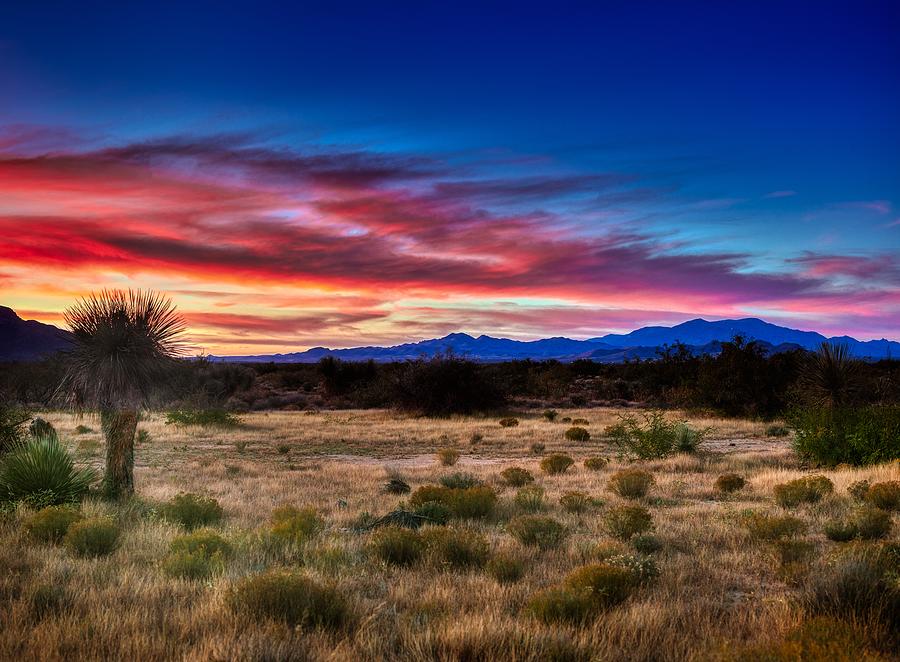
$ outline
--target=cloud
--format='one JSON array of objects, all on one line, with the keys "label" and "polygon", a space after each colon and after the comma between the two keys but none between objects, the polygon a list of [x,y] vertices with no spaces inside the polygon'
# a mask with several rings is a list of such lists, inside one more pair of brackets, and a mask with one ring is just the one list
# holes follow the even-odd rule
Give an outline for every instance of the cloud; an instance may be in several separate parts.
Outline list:
[{"label": "cloud", "polygon": [[768,199],[774,199],[790,197],[797,195],[797,192],[792,190],[777,190],[779,191],[774,191],[767,194],[764,197]]}]

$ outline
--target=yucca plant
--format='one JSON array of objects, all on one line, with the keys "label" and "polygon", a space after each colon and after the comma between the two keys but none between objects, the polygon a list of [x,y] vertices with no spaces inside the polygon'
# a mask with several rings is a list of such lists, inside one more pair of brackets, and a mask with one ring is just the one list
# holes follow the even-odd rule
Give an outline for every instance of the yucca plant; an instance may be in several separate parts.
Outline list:
[{"label": "yucca plant", "polygon": [[840,407],[850,403],[857,389],[860,363],[853,358],[847,345],[823,342],[817,352],[810,356],[803,368],[800,381],[811,404],[819,406]]},{"label": "yucca plant", "polygon": [[107,448],[104,484],[108,496],[119,496],[133,493],[134,442],[140,407],[146,405],[154,391],[165,382],[169,370],[184,348],[180,340],[186,326],[170,300],[156,292],[130,291],[104,291],[81,300],[65,311],[64,318],[74,334],[74,344],[67,357],[67,370],[62,387],[77,408],[99,411]]},{"label": "yucca plant", "polygon": [[76,468],[71,457],[55,437],[40,437],[30,439],[20,444],[0,460],[0,500],[23,501],[37,507],[77,502],[83,497],[97,476],[91,468]]}]

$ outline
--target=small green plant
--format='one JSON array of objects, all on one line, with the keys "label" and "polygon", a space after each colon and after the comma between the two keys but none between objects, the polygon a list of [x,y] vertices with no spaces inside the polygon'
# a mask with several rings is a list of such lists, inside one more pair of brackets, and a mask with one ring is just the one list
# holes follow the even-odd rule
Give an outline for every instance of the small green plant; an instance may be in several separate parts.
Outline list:
[{"label": "small green plant", "polygon": [[624,568],[630,572],[635,585],[642,585],[649,584],[659,576],[659,571],[655,561],[651,557],[641,554],[626,554],[628,553],[610,556],[603,560],[603,564]]},{"label": "small green plant", "polygon": [[480,486],[484,483],[471,473],[460,472],[456,472],[442,477],[439,480],[440,484],[446,487],[454,489],[465,489]]},{"label": "small green plant", "polygon": [[689,428],[684,421],[670,422],[662,411],[655,410],[643,414],[643,422],[633,415],[620,415],[618,423],[607,428],[605,433],[619,449],[622,455],[635,457],[639,459],[656,459],[666,457],[679,450],[692,452],[696,450],[708,431],[700,431]]},{"label": "small green plant", "polygon": [[746,480],[738,474],[732,473],[727,473],[719,476],[715,482],[715,488],[720,492],[726,494],[730,494],[743,489],[746,485]]},{"label": "small green plant", "polygon": [[176,537],[170,545],[169,555],[163,560],[163,569],[170,576],[193,580],[203,580],[224,570],[226,561],[230,558],[233,552],[231,545],[223,538],[211,530],[199,530],[188,534]]},{"label": "small green plant", "polygon": [[77,509],[67,506],[48,506],[26,517],[24,521],[24,528],[32,538],[40,542],[49,543],[59,543],[73,524],[83,519],[82,515]]},{"label": "small green plant", "polygon": [[92,518],[81,520],[72,524],[69,528],[63,539],[66,548],[76,555],[86,557],[97,557],[111,554],[118,546],[120,531],[119,527],[114,521],[104,518]]},{"label": "small green plant", "polygon": [[414,506],[419,506],[428,502],[436,502],[445,505],[452,513],[454,517],[469,519],[481,518],[489,516],[496,506],[497,496],[493,489],[487,486],[479,486],[463,489],[448,488],[444,486],[426,485],[416,489],[410,497],[410,503]]},{"label": "small green plant", "polygon": [[846,542],[855,539],[857,535],[857,529],[855,525],[852,521],[845,519],[833,519],[827,521],[824,526],[824,530],[826,537],[830,540],[837,542]]},{"label": "small green plant", "polygon": [[653,524],[652,516],[648,510],[640,506],[628,505],[610,508],[605,514],[603,520],[606,529],[612,536],[621,540],[628,540],[635,535],[646,532],[652,528]]},{"label": "small green plant", "polygon": [[527,486],[518,490],[514,498],[515,505],[521,510],[531,513],[537,512],[543,509],[544,503],[545,490],[538,486]]},{"label": "small green plant", "polygon": [[563,524],[549,517],[533,515],[524,515],[513,519],[507,525],[507,532],[524,545],[534,546],[544,550],[559,547],[566,537],[568,532]]},{"label": "small green plant", "polygon": [[751,537],[759,540],[772,541],[792,537],[806,532],[807,524],[798,518],[786,515],[782,516],[763,513],[749,513],[743,517],[743,523]]},{"label": "small green plant", "polygon": [[490,555],[488,542],[482,535],[470,530],[458,530],[443,528],[430,528],[422,532],[421,536],[427,555],[439,566],[455,568],[480,568],[484,566]]},{"label": "small green plant", "polygon": [[417,562],[421,557],[425,547],[421,536],[417,531],[398,527],[384,527],[376,531],[373,535],[369,545],[370,552],[377,558],[388,565],[403,566],[409,566]]},{"label": "small green plant", "polygon": [[0,458],[0,500],[22,501],[35,507],[79,502],[84,496],[97,476],[91,468],[76,469],[72,458],[55,437],[28,439]]},{"label": "small green plant", "polygon": [[773,494],[777,503],[784,508],[794,507],[804,503],[816,503],[833,491],[833,483],[825,476],[818,475],[804,477],[777,485],[773,489]]},{"label": "small green plant", "polygon": [[661,551],[664,547],[663,543],[658,537],[651,534],[641,534],[633,536],[630,541],[633,548],[639,553],[647,555]]},{"label": "small green plant", "polygon": [[565,580],[565,586],[572,590],[589,595],[596,608],[603,609],[617,605],[624,601],[631,595],[638,584],[634,573],[626,567],[605,562],[581,567],[573,571]]},{"label": "small green plant", "polygon": [[292,448],[290,444],[279,444],[277,447],[277,452],[280,454],[285,455],[289,454]]},{"label": "small green plant", "polygon": [[414,513],[419,516],[428,518],[433,525],[446,525],[452,517],[452,510],[445,504],[433,501],[429,501],[421,504],[416,507]]},{"label": "small green plant", "polygon": [[324,522],[312,508],[299,509],[289,504],[275,509],[271,516],[270,534],[274,539],[283,544],[290,545],[302,545],[317,535],[324,527]]},{"label": "small green plant", "polygon": [[509,467],[501,472],[500,475],[504,483],[513,487],[521,487],[530,483],[534,482],[534,475],[529,471],[520,467]]},{"label": "small green plant", "polygon": [[570,467],[574,464],[574,460],[566,454],[554,453],[543,458],[540,463],[541,470],[550,475],[562,474]]},{"label": "small green plant", "polygon": [[566,430],[565,435],[566,439],[577,442],[585,442],[591,439],[591,435],[584,427],[574,426]]},{"label": "small green plant", "polygon": [[142,429],[137,431],[136,439],[136,443],[142,445],[146,445],[152,442],[152,438],[150,432],[144,429]]},{"label": "small green plant", "polygon": [[864,501],[870,487],[870,482],[867,480],[860,480],[852,483],[847,489],[848,494],[856,501]]},{"label": "small green plant", "polygon": [[621,497],[629,499],[638,499],[644,497],[655,483],[653,475],[648,472],[638,469],[624,469],[614,473],[610,478],[606,487],[611,491]]},{"label": "small green plant", "polygon": [[334,588],[323,585],[308,577],[290,571],[274,570],[244,579],[231,589],[227,597],[228,603],[234,611],[245,613],[260,620],[273,619],[291,626],[309,629],[322,628],[328,630],[337,630],[346,625],[350,617],[350,609],[344,597]]},{"label": "small green plant", "polygon": [[240,417],[223,409],[179,409],[168,413],[166,417],[166,425],[191,426],[225,428],[235,428],[240,426],[243,422]]},{"label": "small green plant", "polygon": [[512,417],[508,417],[500,419],[499,424],[502,427],[506,428],[515,427],[519,425],[519,419]]},{"label": "small green plant", "polygon": [[559,502],[565,511],[572,513],[582,513],[588,510],[593,504],[593,499],[586,493],[578,491],[570,491],[565,493],[560,497]]},{"label": "small green plant", "polygon": [[543,412],[542,415],[547,421],[552,422],[556,420],[559,414],[557,410],[548,409]]},{"label": "small green plant", "polygon": [[585,459],[583,464],[586,469],[590,471],[601,471],[608,465],[609,461],[606,457],[595,456],[597,457],[590,457]]},{"label": "small green plant", "polygon": [[442,448],[437,451],[436,455],[439,462],[442,466],[452,466],[456,464],[462,454],[456,448]]},{"label": "small green plant", "polygon": [[886,481],[872,484],[865,494],[865,500],[874,506],[883,510],[890,511],[900,511],[900,481]]},{"label": "small green plant", "polygon": [[179,493],[161,508],[160,512],[165,519],[181,526],[187,530],[192,530],[202,526],[216,525],[224,518],[224,510],[214,498],[192,493]]},{"label": "small green plant", "polygon": [[499,584],[512,584],[518,582],[524,574],[524,565],[519,558],[510,554],[495,554],[488,562],[486,566],[487,573],[495,579]]},{"label": "small green plant", "polygon": [[531,453],[538,456],[542,455],[546,450],[546,445],[540,442],[536,442],[531,444],[529,448]]},{"label": "small green plant", "polygon": [[690,427],[684,422],[678,422],[675,427],[675,450],[684,453],[695,453],[699,448],[709,431],[707,430],[698,430]]}]

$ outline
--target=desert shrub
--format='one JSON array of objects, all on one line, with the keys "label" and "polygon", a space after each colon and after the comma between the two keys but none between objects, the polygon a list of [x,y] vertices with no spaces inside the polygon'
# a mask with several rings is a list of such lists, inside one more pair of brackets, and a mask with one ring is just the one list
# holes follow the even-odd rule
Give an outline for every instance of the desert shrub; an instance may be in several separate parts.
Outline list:
[{"label": "desert shrub", "polygon": [[415,508],[414,513],[419,516],[428,518],[434,525],[444,525],[448,523],[452,516],[452,511],[448,506],[443,503],[432,501],[422,503]]},{"label": "desert shrub", "polygon": [[692,430],[683,421],[675,422],[668,421],[663,412],[654,410],[643,415],[643,423],[634,415],[621,415],[618,423],[607,428],[606,433],[618,447],[621,454],[642,459],[656,459],[666,457],[678,450],[696,450],[707,432]]},{"label": "desert shrub", "polygon": [[437,459],[442,466],[452,466],[456,464],[459,459],[461,454],[457,449],[451,448],[444,448],[437,451]]},{"label": "desert shrub", "polygon": [[790,538],[786,538],[772,541],[772,549],[782,567],[789,567],[793,565],[807,563],[811,557],[815,554],[816,549],[815,544],[807,540]]},{"label": "desert shrub", "polygon": [[231,544],[216,532],[206,529],[200,529],[193,532],[175,537],[170,544],[170,552],[182,552],[201,553],[209,556],[218,555],[226,559],[231,557],[233,552]]},{"label": "desert shrub", "polygon": [[548,421],[553,422],[558,416],[558,411],[550,409],[543,411],[542,416]]},{"label": "desert shrub", "polygon": [[857,529],[854,523],[847,519],[833,519],[827,521],[824,525],[824,532],[827,538],[836,542],[846,542],[854,539],[857,535]]},{"label": "desert shrub", "polygon": [[294,506],[286,505],[275,509],[271,516],[270,534],[276,540],[284,544],[299,545],[304,544],[317,535],[325,526],[324,520],[311,508],[298,509]]},{"label": "desert shrub", "polygon": [[624,602],[633,592],[639,582],[633,571],[626,567],[607,562],[580,567],[573,571],[565,580],[566,587],[580,593],[589,595],[592,603],[599,609],[608,608]]},{"label": "desert shrub", "polygon": [[533,513],[543,509],[544,503],[545,490],[538,486],[527,486],[518,490],[514,500],[515,505],[522,510]]},{"label": "desert shrub", "polygon": [[51,423],[40,417],[34,418],[29,426],[29,434],[34,438],[58,438],[58,434],[55,428]]},{"label": "desert shrub", "polygon": [[572,418],[567,416],[561,418],[560,421],[564,423],[570,423],[572,422]]},{"label": "desert shrub", "polygon": [[68,506],[48,506],[26,517],[24,523],[24,528],[32,538],[38,541],[48,543],[60,542],[63,538],[71,525],[84,518],[78,510]]},{"label": "desert shrub", "polygon": [[484,537],[473,531],[442,528],[432,528],[422,532],[422,539],[428,556],[439,565],[454,568],[479,568],[484,566],[490,555],[488,542]]},{"label": "desert shrub", "polygon": [[501,472],[500,476],[505,484],[515,487],[520,487],[525,485],[534,481],[534,477],[530,471],[520,467],[509,467]]},{"label": "desert shrub", "polygon": [[79,424],[75,429],[75,433],[79,435],[87,434],[93,432],[92,428],[89,427],[82,424]]},{"label": "desert shrub", "polygon": [[419,560],[424,550],[424,546],[421,535],[416,531],[398,527],[386,527],[376,531],[373,535],[369,545],[370,552],[377,558],[389,565],[410,566]]},{"label": "desert shrub", "polygon": [[574,426],[566,430],[565,434],[565,438],[571,441],[580,442],[585,442],[591,439],[591,435],[584,427]]},{"label": "desert shrub", "polygon": [[508,554],[496,554],[490,559],[486,565],[486,572],[500,584],[512,584],[517,582],[524,575],[524,565],[519,558]]},{"label": "desert shrub", "polygon": [[486,486],[479,486],[463,489],[458,489],[431,485],[419,487],[411,496],[410,501],[413,506],[418,506],[430,501],[440,503],[449,508],[454,517],[471,519],[487,517],[492,513],[496,505],[497,497],[493,489]]},{"label": "desert shrub", "polygon": [[550,549],[559,547],[564,540],[568,533],[564,525],[553,518],[534,515],[525,515],[514,518],[507,524],[506,531],[524,545],[539,547],[541,549]]},{"label": "desert shrub", "polygon": [[276,449],[278,453],[284,455],[289,454],[291,450],[291,446],[288,444],[279,444]]},{"label": "desert shrub", "polygon": [[500,426],[505,428],[516,427],[519,425],[519,419],[512,417],[509,417],[500,419],[499,424]]},{"label": "desert shrub", "polygon": [[392,476],[383,486],[384,491],[391,494],[400,495],[409,493],[411,489],[409,484],[399,476]]},{"label": "desert shrub", "polygon": [[770,541],[782,539],[798,535],[806,531],[806,523],[799,519],[791,516],[782,516],[763,513],[749,513],[743,519],[743,523],[749,534],[756,539]]},{"label": "desert shrub", "polygon": [[214,498],[192,493],[180,493],[171,499],[168,503],[164,504],[160,511],[163,517],[167,520],[177,524],[188,530],[192,530],[199,527],[214,525],[220,522],[224,516],[224,510]]},{"label": "desert shrub", "polygon": [[275,570],[243,579],[228,593],[228,602],[233,610],[247,614],[258,619],[273,619],[295,627],[335,630],[345,625],[350,618],[350,609],[344,597],[335,589],[321,584],[310,578],[289,571]]},{"label": "desert shrub", "polygon": [[806,662],[883,662],[885,659],[868,651],[864,629],[857,624],[853,624],[830,617],[820,616],[811,618],[790,631],[782,640],[767,645],[745,647],[737,651],[733,659],[739,662],[795,662],[799,660]]},{"label": "desert shrub", "polygon": [[652,554],[661,551],[664,545],[658,537],[651,534],[641,534],[633,536],[630,541],[633,548],[638,552],[642,554]]},{"label": "desert shrub", "polygon": [[571,422],[573,423],[572,424],[576,426],[580,426],[589,425],[589,420],[584,418],[574,418]]},{"label": "desert shrub", "polygon": [[83,498],[97,474],[90,468],[77,469],[72,458],[55,437],[28,439],[0,458],[0,500],[22,501],[36,507],[77,502]]},{"label": "desert shrub", "polygon": [[607,484],[607,488],[614,493],[624,498],[631,499],[637,499],[646,496],[651,486],[655,484],[655,479],[651,473],[638,469],[624,469],[614,473],[610,478]]},{"label": "desert shrub", "polygon": [[900,510],[900,481],[888,481],[872,484],[865,494],[865,500],[876,507],[885,510],[892,511],[896,511]]},{"label": "desert shrub", "polygon": [[179,409],[169,412],[166,416],[166,425],[211,427],[222,428],[235,428],[243,424],[240,417],[223,409]]},{"label": "desert shrub", "polygon": [[802,457],[827,466],[835,466],[839,464],[865,465],[886,462],[900,458],[900,405],[873,405],[848,407],[813,407],[793,410],[789,416],[789,423],[795,431],[794,448]]},{"label": "desert shrub", "polygon": [[852,516],[852,521],[857,530],[857,537],[863,540],[872,540],[884,538],[890,533],[892,526],[892,519],[889,513],[880,509],[871,507],[864,507],[857,510]]},{"label": "desert shrub", "polygon": [[833,491],[833,483],[827,478],[823,476],[807,476],[777,485],[773,489],[773,494],[777,503],[784,508],[789,508],[805,503],[815,503],[819,501],[825,496]]},{"label": "desert shrub", "polygon": [[232,556],[232,547],[226,540],[211,530],[200,530],[188,534],[176,537],[171,543],[169,553],[162,563],[163,570],[170,576],[194,580],[202,580],[224,570],[226,560]]},{"label": "desert shrub", "polygon": [[111,554],[117,548],[120,535],[120,528],[114,521],[104,518],[92,518],[81,520],[72,524],[63,538],[64,545],[73,553],[79,556],[92,557],[97,557]]},{"label": "desert shrub", "polygon": [[765,434],[768,437],[784,437],[790,435],[790,430],[786,426],[779,424],[772,424],[766,427]]},{"label": "desert shrub", "polygon": [[715,488],[720,492],[728,494],[741,490],[746,486],[746,480],[740,475],[733,473],[719,475],[715,482]]},{"label": "desert shrub", "polygon": [[444,486],[453,489],[468,489],[474,487],[480,486],[484,483],[471,473],[459,472],[455,472],[439,478],[439,482]]},{"label": "desert shrub", "polygon": [[594,504],[592,499],[587,493],[576,491],[570,491],[562,495],[559,500],[560,505],[568,512],[573,513],[581,513],[589,509]]},{"label": "desert shrub", "polygon": [[596,457],[590,457],[585,459],[583,464],[586,469],[592,471],[599,471],[605,468],[608,464],[608,459],[603,457],[598,456]]},{"label": "desert shrub", "polygon": [[545,444],[539,442],[535,442],[530,445],[530,452],[534,455],[541,455],[545,452],[546,448]]},{"label": "desert shrub", "polygon": [[148,430],[143,429],[137,430],[136,439],[136,443],[140,445],[144,445],[148,444],[153,440]]},{"label": "desert shrub", "polygon": [[636,585],[641,585],[649,583],[656,579],[659,575],[659,571],[655,561],[650,557],[643,554],[620,554],[607,557],[603,562],[606,565],[610,565],[623,568],[630,572]]},{"label": "desert shrub", "polygon": [[866,495],[870,487],[870,482],[867,480],[860,480],[852,483],[847,489],[848,494],[854,499],[858,501],[862,501],[865,500]]},{"label": "desert shrub", "polygon": [[543,622],[551,625],[557,623],[582,624],[594,616],[598,611],[596,606],[587,592],[564,588],[550,588],[536,594],[528,603],[526,610],[530,615]]},{"label": "desert shrub", "polygon": [[653,527],[652,515],[645,507],[627,505],[612,508],[605,513],[603,520],[606,529],[612,536],[622,540],[628,540],[633,536],[649,530]]},{"label": "desert shrub", "polygon": [[542,459],[540,463],[540,468],[546,473],[551,475],[564,473],[570,467],[574,464],[574,460],[570,457],[564,454],[554,453]]}]

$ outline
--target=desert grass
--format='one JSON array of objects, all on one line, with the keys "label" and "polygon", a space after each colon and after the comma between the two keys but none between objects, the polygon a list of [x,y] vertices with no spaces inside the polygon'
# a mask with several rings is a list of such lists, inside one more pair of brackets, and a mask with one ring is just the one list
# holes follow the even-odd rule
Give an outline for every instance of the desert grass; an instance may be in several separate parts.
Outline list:
[{"label": "desert grass", "polygon": [[[561,411],[561,416],[588,419],[592,440],[578,444],[565,439],[566,423],[545,421],[538,411],[519,416],[520,426],[505,428],[490,418],[424,419],[382,411],[277,412],[246,415],[244,427],[226,430],[168,427],[160,414],[150,414],[139,424],[150,436],[136,451],[137,500],[124,505],[87,500],[85,515],[114,517],[124,527],[120,546],[110,557],[76,559],[61,546],[38,544],[27,537],[21,524],[28,512],[21,506],[0,518],[0,659],[283,660],[693,660],[724,659],[743,646],[770,644],[805,619],[796,599],[815,563],[784,565],[772,545],[751,539],[741,519],[748,511],[784,513],[771,499],[774,485],[811,473],[792,453],[787,440],[766,438],[764,423],[710,419],[690,420],[693,425],[713,428],[705,452],[634,464],[616,457],[601,431],[616,420],[616,409]],[[493,517],[465,524],[487,538],[493,553],[511,555],[525,564],[520,581],[501,585],[482,569],[450,570],[426,561],[404,568],[385,566],[366,551],[371,534],[353,529],[361,513],[385,514],[408,499],[381,490],[388,477],[398,472],[414,489],[457,471],[470,472],[498,491],[501,500]],[[584,625],[546,625],[527,615],[525,607],[535,592],[559,584],[575,567],[595,561],[602,547],[635,553],[604,530],[602,513],[626,502],[607,490],[608,478],[619,469],[636,466],[653,473],[656,483],[639,503],[650,510],[663,549],[655,555],[660,577],[622,604]],[[351,607],[351,623],[335,631],[294,629],[274,621],[257,621],[228,607],[229,590],[242,578],[279,566],[295,569],[344,593]],[[184,490],[212,496],[225,508],[226,518],[217,529],[236,551],[223,572],[201,582],[172,578],[162,568],[171,540],[183,532],[157,515],[159,505]],[[520,545],[505,530],[506,521],[521,513],[513,503],[516,488],[506,487],[498,474],[510,465],[529,469],[546,493],[542,514],[563,522],[569,533],[562,547],[544,550]],[[825,559],[841,547],[823,536],[824,521],[853,507],[845,489],[856,480],[900,480],[900,465],[822,471],[835,484],[835,493],[823,501],[789,511],[806,522],[815,559]],[[272,553],[263,535],[273,509],[286,504],[316,509],[326,526],[316,538],[288,554]],[[98,433],[73,434],[80,421],[65,413],[47,414],[79,461],[99,466],[104,453]],[[577,461],[565,474],[546,476],[529,448],[536,441]],[[596,498],[586,512],[568,513],[559,504],[559,496],[575,490]],[[740,473],[749,483],[743,490],[724,497],[713,485],[721,473]],[[453,468],[439,466],[436,449],[458,447],[462,457]],[[610,464],[599,472],[583,469],[584,457],[610,456]]]}]

